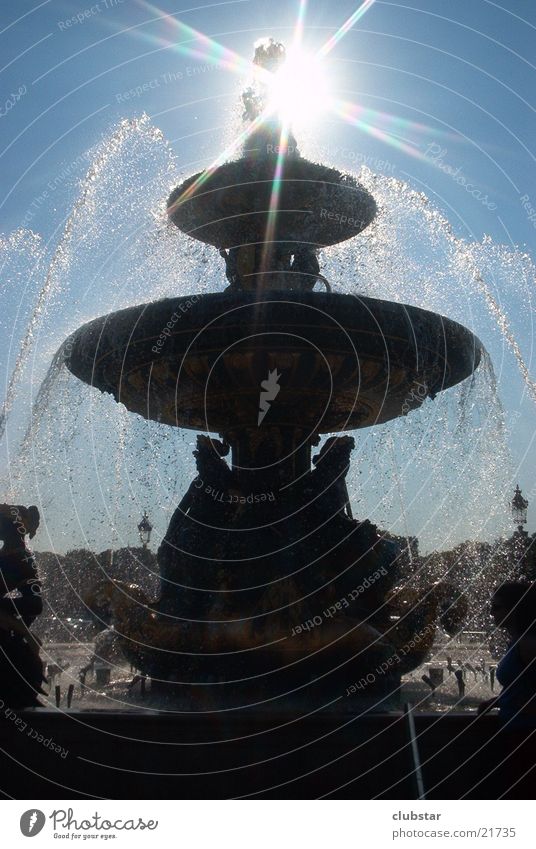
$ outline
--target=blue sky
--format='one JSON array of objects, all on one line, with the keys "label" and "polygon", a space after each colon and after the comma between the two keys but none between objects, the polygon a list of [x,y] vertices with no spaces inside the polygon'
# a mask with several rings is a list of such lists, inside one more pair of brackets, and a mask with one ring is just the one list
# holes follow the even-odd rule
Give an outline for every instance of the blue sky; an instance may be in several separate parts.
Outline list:
[{"label": "blue sky", "polygon": [[[502,242],[511,236],[517,244],[531,244],[535,230],[520,205],[517,190],[529,183],[534,165],[533,45],[536,32],[536,12],[529,3],[509,0],[507,12],[499,3],[470,0],[455,3],[438,0],[417,0],[408,4],[378,1],[329,56],[337,92],[346,98],[459,136],[441,141],[448,162],[462,170],[500,208],[493,214],[464,195],[453,181],[391,148],[384,151],[399,169],[408,171],[454,209],[453,223],[475,234],[488,233]],[[185,165],[221,150],[221,129],[236,98],[239,78],[229,71],[203,72],[203,61],[181,55],[172,42],[188,40],[152,7],[134,0],[107,0],[94,4],[53,0],[43,3],[22,1],[16,4],[1,3],[2,89],[7,95],[26,85],[27,91],[0,124],[2,152],[0,163],[4,230],[18,225],[26,212],[29,198],[118,119],[146,111],[181,152]],[[264,34],[288,40],[294,25],[297,3],[244,1],[190,5],[178,2],[159,4],[159,9],[208,34],[248,59],[253,41]],[[313,48],[322,44],[355,9],[356,3],[309,2],[304,43]],[[341,146],[356,147],[356,130],[333,118],[322,129]],[[359,149],[377,157],[383,155],[378,142],[359,133]],[[124,93],[157,79],[161,85],[127,101]],[[421,139],[424,152],[436,139],[431,135]],[[177,81],[164,84],[164,75],[183,74]],[[81,22],[67,26],[67,20],[86,13]],[[47,214],[35,222],[46,233]]]},{"label": "blue sky", "polygon": [[[25,223],[49,240],[76,198],[76,183],[88,166],[80,158],[121,119],[147,113],[173,146],[184,174],[202,169],[221,151],[245,77],[218,67],[213,53],[205,59],[189,56],[184,50],[197,44],[187,30],[171,23],[168,14],[250,59],[254,40],[267,35],[289,42],[299,3],[280,0],[213,3],[161,2],[158,7],[134,0],[19,2],[0,1],[0,232],[7,234]],[[327,115],[315,128],[309,145],[320,154],[327,149],[336,165],[351,169],[358,159],[406,181],[432,199],[449,219],[457,235],[472,242],[489,235],[495,242],[519,246],[533,256],[536,225],[534,59],[536,7],[524,0],[410,0],[406,3],[377,1],[328,56],[331,91],[340,98],[395,117],[396,123],[384,121],[417,155],[362,132],[334,115]],[[501,394],[507,410],[520,412],[511,444],[521,486],[528,492],[534,487],[534,406],[524,392],[514,361],[508,358],[500,369]],[[310,0],[305,19],[304,46],[313,51],[322,45],[354,11],[358,3]],[[531,325],[525,321],[523,335],[518,340],[525,360],[531,368]],[[536,489],[532,497],[531,530],[536,526]],[[505,304],[513,311],[521,309],[503,292]],[[8,357],[4,341],[0,340],[1,363]],[[2,293],[8,305],[17,295]],[[58,191],[46,188],[56,180]]]}]

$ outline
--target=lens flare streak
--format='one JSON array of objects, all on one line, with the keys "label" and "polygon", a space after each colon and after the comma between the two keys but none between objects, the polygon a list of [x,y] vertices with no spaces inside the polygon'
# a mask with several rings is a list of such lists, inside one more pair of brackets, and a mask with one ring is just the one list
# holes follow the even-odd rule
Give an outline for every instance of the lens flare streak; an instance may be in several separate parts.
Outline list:
[{"label": "lens flare streak", "polygon": [[[285,159],[287,154],[290,131],[290,125],[288,121],[284,121],[281,127],[280,137],[271,195],[270,204],[267,221],[266,235],[261,262],[261,270],[265,270],[267,263],[268,255],[274,240],[275,230],[277,219]],[[303,31],[305,16],[307,9],[307,0],[300,0],[299,8],[295,28],[292,49],[298,51],[303,39]]]},{"label": "lens flare streak", "polygon": [[[371,136],[415,158],[426,159],[415,146],[401,140],[396,131],[407,128],[425,129],[421,125],[400,119],[344,101],[333,101],[331,107],[333,112],[352,126],[356,127]],[[384,120],[389,119],[397,129],[392,133],[370,123],[370,118],[374,116],[379,117]]]},{"label": "lens flare streak", "polygon": [[266,237],[261,266],[263,272],[268,264],[267,260],[274,241],[275,232],[283,174],[284,164],[287,153],[290,129],[288,124],[284,124],[281,130],[279,146],[273,180],[269,211],[267,218]]},{"label": "lens flare streak", "polygon": [[174,210],[187,201],[204,185],[217,168],[221,165],[241,147],[253,133],[263,125],[268,115],[268,111],[266,109],[256,118],[240,133],[233,140],[223,151],[175,201],[168,209],[168,214],[172,214]]},{"label": "lens flare streak", "polygon": [[326,56],[339,42],[362,16],[373,6],[375,0],[365,0],[365,2],[352,14],[332,37],[322,46],[318,52],[320,56]]},{"label": "lens flare streak", "polygon": [[294,34],[294,46],[299,47],[303,41],[304,23],[306,13],[307,9],[307,4],[308,0],[300,0],[298,12]]},{"label": "lens flare streak", "polygon": [[150,11],[170,24],[174,36],[178,34],[197,43],[197,47],[178,43],[174,39],[150,36],[145,33],[141,34],[144,39],[172,48],[176,52],[189,57],[201,60],[237,74],[247,74],[251,72],[251,63],[234,51],[225,47],[216,40],[188,25],[150,3],[144,1],[142,5]]}]

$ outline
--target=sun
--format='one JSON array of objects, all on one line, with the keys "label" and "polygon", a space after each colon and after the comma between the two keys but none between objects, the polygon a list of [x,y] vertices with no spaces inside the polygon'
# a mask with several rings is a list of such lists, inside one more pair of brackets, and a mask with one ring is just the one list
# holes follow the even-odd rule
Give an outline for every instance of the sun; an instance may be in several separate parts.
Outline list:
[{"label": "sun", "polygon": [[290,48],[283,64],[271,77],[268,86],[268,111],[278,116],[282,122],[294,125],[308,123],[316,119],[329,108],[331,99],[325,70],[321,56],[307,53],[297,48]]}]

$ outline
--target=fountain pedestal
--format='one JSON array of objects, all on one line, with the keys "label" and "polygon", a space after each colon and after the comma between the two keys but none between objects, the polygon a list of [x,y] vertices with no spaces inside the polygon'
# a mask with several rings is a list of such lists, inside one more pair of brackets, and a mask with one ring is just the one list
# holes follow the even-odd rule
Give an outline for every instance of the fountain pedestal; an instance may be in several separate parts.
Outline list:
[{"label": "fountain pedestal", "polygon": [[[311,466],[321,435],[382,423],[420,405],[426,394],[432,395],[470,374],[480,353],[478,341],[461,325],[427,311],[368,298],[313,292],[269,292],[261,295],[229,289],[226,293],[162,301],[128,309],[96,320],[77,331],[69,342],[69,368],[82,379],[112,394],[130,410],[156,420],[213,434],[198,439],[198,474],[174,516],[158,553],[163,585],[148,645],[134,610],[121,626],[128,639],[124,649],[137,666],[152,677],[155,689],[172,687],[186,703],[211,709],[263,703],[275,698],[294,704],[303,699],[320,707],[354,686],[353,693],[380,701],[396,691],[401,673],[420,661],[421,653],[384,669],[408,634],[429,620],[422,613],[400,636],[392,608],[385,601],[400,576],[397,564],[400,551],[369,523],[352,520],[345,483],[354,441],[349,436],[330,439]],[[163,345],[156,345],[172,314],[180,316]],[[355,686],[369,675],[365,693]]]}]

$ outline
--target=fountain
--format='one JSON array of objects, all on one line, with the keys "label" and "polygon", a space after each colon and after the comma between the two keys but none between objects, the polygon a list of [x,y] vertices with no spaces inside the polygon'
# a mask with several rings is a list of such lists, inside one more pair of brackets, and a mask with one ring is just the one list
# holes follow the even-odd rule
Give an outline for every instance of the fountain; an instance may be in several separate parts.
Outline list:
[{"label": "fountain", "polygon": [[[174,513],[158,555],[161,578],[161,598],[151,603],[136,586],[107,583],[95,589],[94,604],[110,608],[126,655],[152,682],[152,691],[171,696],[187,710],[210,711],[264,706],[291,709],[301,705],[327,708],[348,693],[384,706],[396,693],[402,673],[420,665],[431,645],[438,614],[451,634],[461,624],[464,606],[449,586],[437,586],[417,599],[398,590],[400,550],[367,520],[353,518],[345,482],[355,441],[349,435],[330,436],[315,455],[321,436],[374,426],[403,415],[470,376],[479,364],[483,347],[477,338],[459,323],[421,308],[360,295],[334,294],[321,272],[316,254],[326,247],[358,236],[374,220],[375,199],[352,177],[302,158],[290,133],[283,137],[279,120],[262,120],[263,95],[250,90],[244,97],[247,117],[258,124],[241,158],[192,176],[175,189],[168,200],[169,219],[184,233],[219,250],[229,284],[225,292],[170,298],[117,311],[93,320],[72,334],[64,347],[65,365],[81,380],[111,395],[131,412],[166,425],[199,431],[195,454],[198,473]],[[254,63],[269,70],[284,58],[284,48],[271,41],[258,45]]]}]

